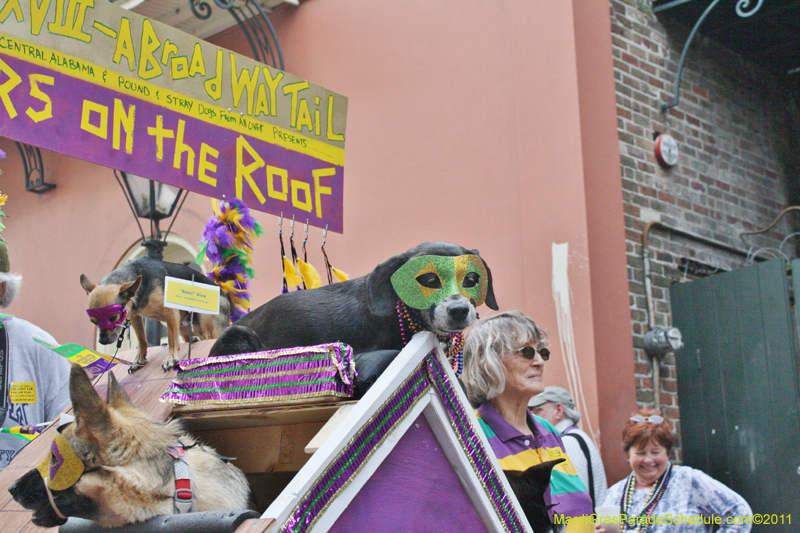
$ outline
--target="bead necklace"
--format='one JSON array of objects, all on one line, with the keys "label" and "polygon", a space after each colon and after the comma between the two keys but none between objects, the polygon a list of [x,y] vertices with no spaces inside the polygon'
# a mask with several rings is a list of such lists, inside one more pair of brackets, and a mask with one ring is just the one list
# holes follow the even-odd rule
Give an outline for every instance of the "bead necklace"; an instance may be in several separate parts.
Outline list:
[{"label": "bead necklace", "polygon": [[[413,335],[426,329],[419,315],[417,310],[409,308],[405,303],[398,299],[396,303],[396,307],[398,318],[401,338],[404,347]],[[439,341],[446,345],[445,354],[448,360],[451,364],[453,370],[458,377],[463,371],[463,350],[464,340],[461,332],[447,334],[446,336],[436,335]]]},{"label": "bead necklace", "polygon": [[671,473],[672,466],[670,462],[666,471],[656,482],[651,489],[646,500],[642,511],[638,517],[630,517],[630,513],[631,509],[635,483],[635,476],[633,472],[629,475],[623,490],[623,499],[620,506],[621,514],[629,517],[627,521],[625,529],[634,529],[641,533],[646,533],[651,524],[650,518],[653,513],[655,508],[665,492]]}]

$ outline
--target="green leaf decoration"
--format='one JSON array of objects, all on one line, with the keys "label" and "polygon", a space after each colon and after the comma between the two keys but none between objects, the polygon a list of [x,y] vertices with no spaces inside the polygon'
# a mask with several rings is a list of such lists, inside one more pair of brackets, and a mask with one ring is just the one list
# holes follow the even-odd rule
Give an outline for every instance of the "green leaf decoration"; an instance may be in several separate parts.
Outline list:
[{"label": "green leaf decoration", "polygon": [[202,244],[200,251],[197,256],[195,262],[200,266],[202,266],[204,260],[206,255],[206,251],[209,243],[209,241],[206,241],[206,242]]}]

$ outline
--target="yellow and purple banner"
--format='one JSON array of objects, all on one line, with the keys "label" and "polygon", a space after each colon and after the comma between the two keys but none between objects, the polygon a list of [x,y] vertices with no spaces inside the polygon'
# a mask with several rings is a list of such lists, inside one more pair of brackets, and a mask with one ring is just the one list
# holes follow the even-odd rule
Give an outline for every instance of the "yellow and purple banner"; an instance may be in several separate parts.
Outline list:
[{"label": "yellow and purple banner", "polygon": [[37,336],[33,336],[33,340],[46,347],[51,349],[71,362],[77,363],[92,375],[99,375],[107,371],[116,364],[131,365],[134,363],[117,357],[99,353],[75,343],[66,344],[61,346],[56,346]]},{"label": "yellow and purple banner", "polygon": [[343,176],[347,98],[296,77],[101,0],[0,0],[0,135],[217,198],[241,197],[250,208],[276,214],[293,215],[316,226],[342,232]]}]

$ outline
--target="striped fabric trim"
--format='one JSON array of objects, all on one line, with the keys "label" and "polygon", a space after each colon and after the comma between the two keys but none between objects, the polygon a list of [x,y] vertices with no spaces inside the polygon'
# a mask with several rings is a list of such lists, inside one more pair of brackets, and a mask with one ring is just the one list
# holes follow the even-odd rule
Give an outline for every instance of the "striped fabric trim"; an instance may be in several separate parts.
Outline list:
[{"label": "striped fabric trim", "polygon": [[161,397],[161,401],[185,405],[204,404],[236,404],[322,397],[351,397],[354,389],[355,369],[351,348],[340,342],[321,345],[181,361],[174,381]]}]

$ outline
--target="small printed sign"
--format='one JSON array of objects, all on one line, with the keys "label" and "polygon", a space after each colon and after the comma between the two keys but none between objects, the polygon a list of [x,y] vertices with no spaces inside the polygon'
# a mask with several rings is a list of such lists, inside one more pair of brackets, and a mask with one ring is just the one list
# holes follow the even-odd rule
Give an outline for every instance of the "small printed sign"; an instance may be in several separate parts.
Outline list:
[{"label": "small printed sign", "polygon": [[67,344],[60,346],[56,346],[41,338],[34,335],[33,340],[51,349],[63,357],[82,366],[88,372],[93,375],[99,375],[105,372],[117,364],[132,365],[133,363],[119,358],[99,353],[75,343]]},{"label": "small printed sign", "polygon": [[219,314],[219,306],[220,290],[218,286],[184,280],[167,276],[165,279],[165,298],[164,305],[167,307],[207,314]]},{"label": "small printed sign", "polygon": [[9,392],[9,397],[12,404],[33,404],[37,403],[36,386],[36,382],[11,382]]}]

